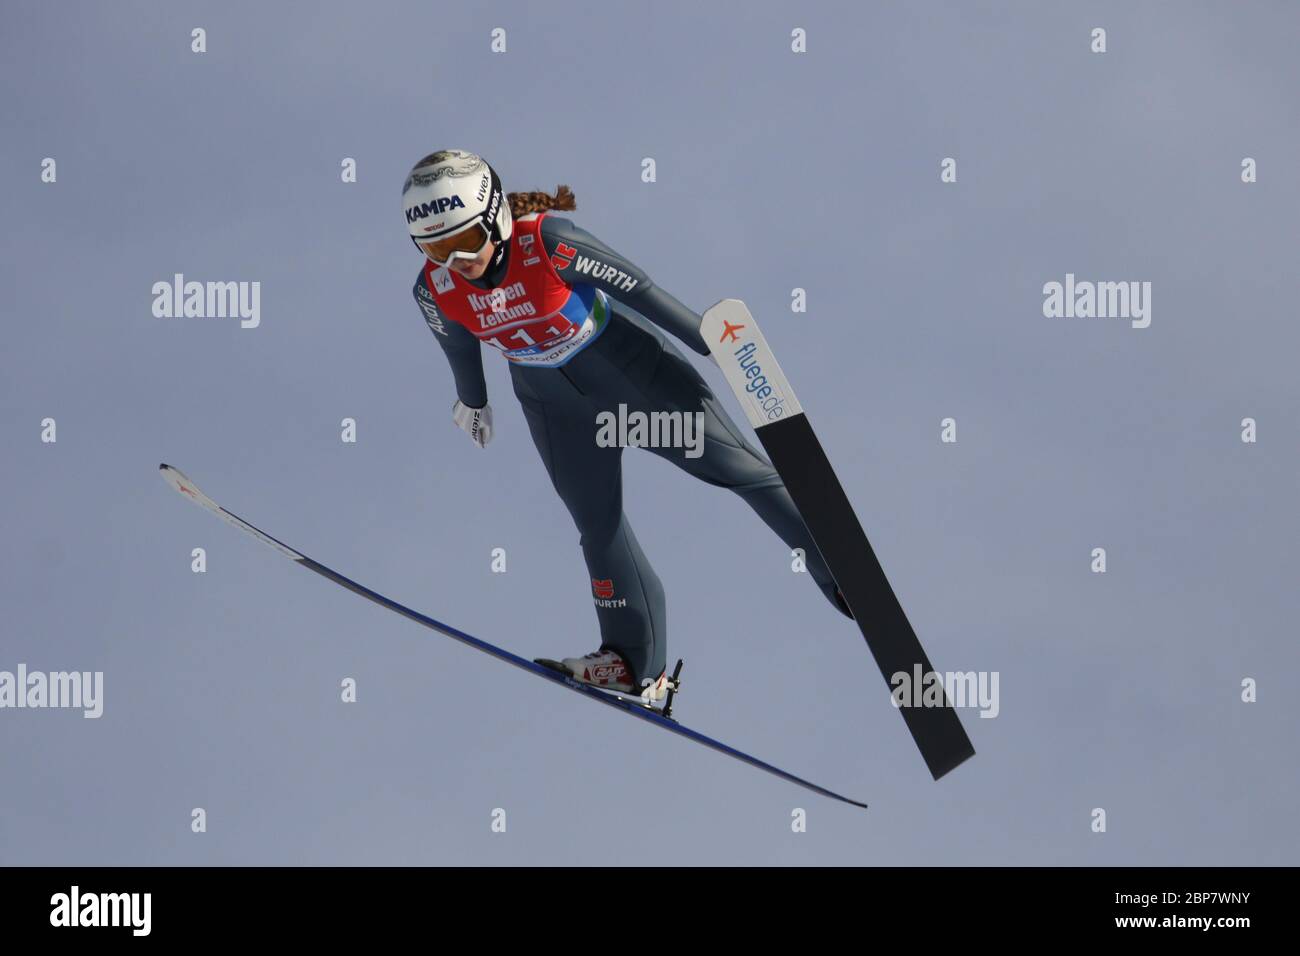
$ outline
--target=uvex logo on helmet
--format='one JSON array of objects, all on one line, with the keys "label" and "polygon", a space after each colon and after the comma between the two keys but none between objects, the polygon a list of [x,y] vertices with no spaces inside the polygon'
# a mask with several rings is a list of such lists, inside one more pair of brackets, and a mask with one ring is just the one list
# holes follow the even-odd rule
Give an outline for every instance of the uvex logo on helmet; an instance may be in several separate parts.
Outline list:
[{"label": "uvex logo on helmet", "polygon": [[419,219],[424,219],[431,215],[436,215],[455,208],[465,208],[465,204],[458,194],[447,197],[441,197],[429,202],[422,203],[409,207],[406,211],[406,218],[409,225]]}]

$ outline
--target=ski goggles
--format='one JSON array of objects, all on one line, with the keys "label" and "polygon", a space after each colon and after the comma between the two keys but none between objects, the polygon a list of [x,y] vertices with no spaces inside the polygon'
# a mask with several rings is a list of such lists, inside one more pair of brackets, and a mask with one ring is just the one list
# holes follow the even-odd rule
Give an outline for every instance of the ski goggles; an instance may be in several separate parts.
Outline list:
[{"label": "ski goggles", "polygon": [[453,258],[472,258],[477,256],[488,243],[490,236],[488,228],[481,220],[475,219],[454,233],[429,239],[421,239],[412,235],[413,241],[429,259],[440,265],[448,265]]}]

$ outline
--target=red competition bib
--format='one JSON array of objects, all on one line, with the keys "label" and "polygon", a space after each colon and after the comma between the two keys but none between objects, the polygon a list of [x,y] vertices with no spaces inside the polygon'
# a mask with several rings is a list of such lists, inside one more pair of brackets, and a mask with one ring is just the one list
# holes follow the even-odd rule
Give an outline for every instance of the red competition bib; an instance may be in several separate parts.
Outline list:
[{"label": "red competition bib", "polygon": [[544,214],[534,213],[515,219],[506,273],[501,282],[491,290],[482,289],[431,261],[425,265],[424,280],[442,314],[469,330],[477,339],[501,351],[507,359],[518,364],[546,367],[562,366],[599,335],[609,321],[610,309],[605,293],[587,285],[571,286],[560,278],[545,253],[539,230]]}]

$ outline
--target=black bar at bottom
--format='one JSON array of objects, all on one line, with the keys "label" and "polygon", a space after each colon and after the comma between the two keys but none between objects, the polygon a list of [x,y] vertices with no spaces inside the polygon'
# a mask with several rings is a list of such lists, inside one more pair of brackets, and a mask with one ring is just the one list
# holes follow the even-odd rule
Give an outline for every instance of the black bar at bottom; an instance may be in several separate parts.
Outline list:
[{"label": "black bar at bottom", "polygon": [[[807,945],[822,936],[901,941],[911,947],[980,951],[1009,940],[1107,937],[1173,941],[1212,939],[1220,952],[1253,930],[1269,928],[1274,939],[1289,928],[1292,869],[1201,868],[925,868],[727,869],[724,876],[715,868],[661,870],[637,860],[634,865],[604,869],[548,869],[544,880],[533,869],[483,868],[0,868],[0,919],[7,951],[20,952],[13,944],[36,937],[53,952],[150,937],[164,943],[242,943],[286,939],[300,952],[304,943],[322,941],[332,953],[342,941],[441,940],[452,950],[478,950],[465,936],[494,951],[508,938],[541,934],[588,939],[598,949],[609,941],[572,913],[603,899],[615,882],[627,886],[631,880],[669,939],[713,930],[731,942],[789,928]],[[75,887],[83,906],[87,895],[149,893],[147,937],[129,926],[58,926],[60,901]]]}]

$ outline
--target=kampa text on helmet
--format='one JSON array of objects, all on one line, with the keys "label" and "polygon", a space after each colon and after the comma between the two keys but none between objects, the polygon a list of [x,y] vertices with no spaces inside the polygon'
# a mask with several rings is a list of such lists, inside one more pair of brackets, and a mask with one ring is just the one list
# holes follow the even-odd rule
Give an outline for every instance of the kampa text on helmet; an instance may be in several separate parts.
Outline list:
[{"label": "kampa text on helmet", "polygon": [[409,225],[419,219],[424,219],[431,215],[436,215],[455,208],[465,208],[465,204],[457,194],[449,197],[442,197],[410,207],[406,211],[406,218]]}]

